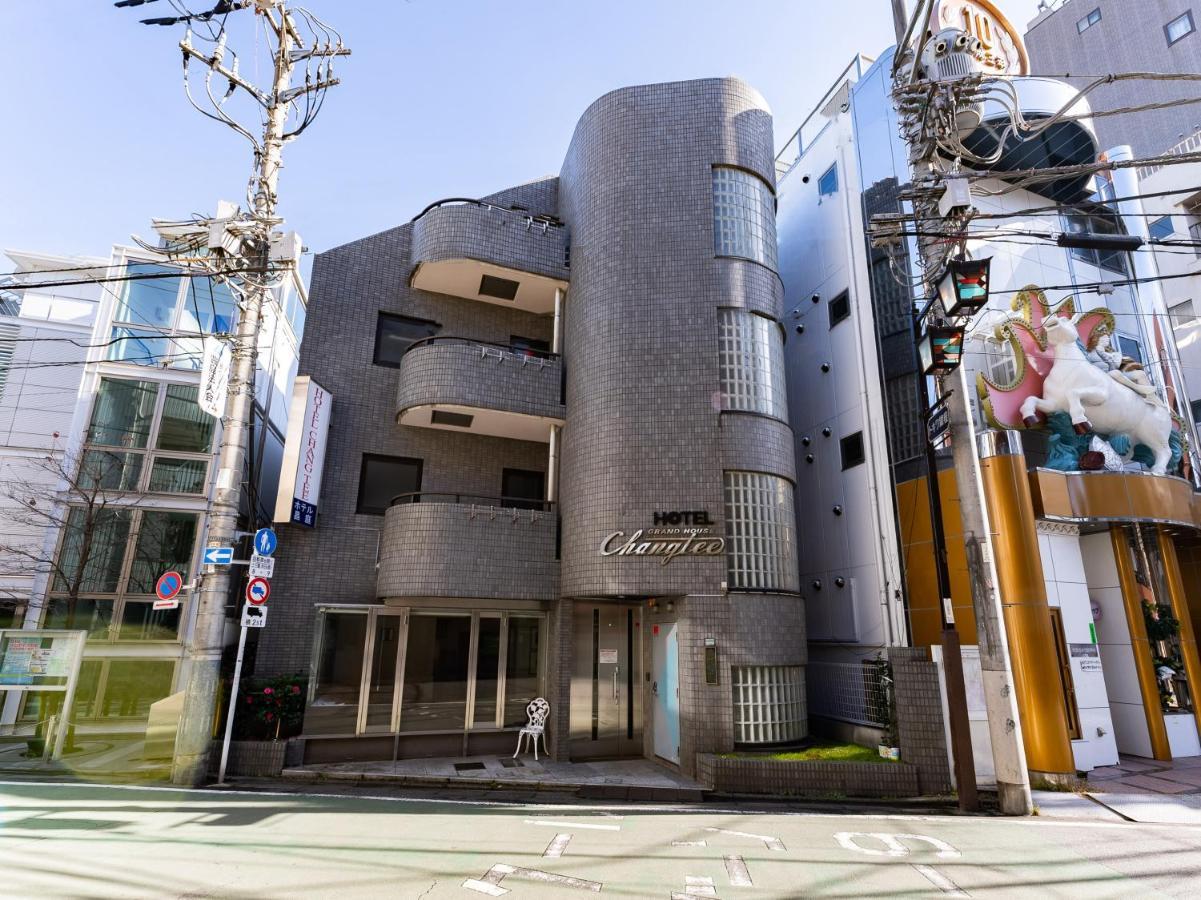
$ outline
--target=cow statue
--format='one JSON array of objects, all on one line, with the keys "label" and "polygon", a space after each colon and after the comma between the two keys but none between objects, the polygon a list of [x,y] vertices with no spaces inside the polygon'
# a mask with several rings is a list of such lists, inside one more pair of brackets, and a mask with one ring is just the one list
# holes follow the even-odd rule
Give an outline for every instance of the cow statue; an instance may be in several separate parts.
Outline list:
[{"label": "cow statue", "polygon": [[1089,360],[1079,342],[1079,333],[1074,320],[1053,314],[1044,320],[1043,325],[1048,344],[1053,348],[1053,364],[1043,383],[1043,397],[1029,396],[1021,405],[1021,415],[1027,427],[1037,426],[1041,416],[1057,412],[1067,412],[1077,433],[1082,434],[1092,431],[1107,435],[1127,434],[1134,443],[1145,445],[1154,455],[1151,472],[1164,475],[1172,455],[1169,442],[1173,426],[1170,410],[1147,385],[1132,379],[1119,370],[1105,372]]}]

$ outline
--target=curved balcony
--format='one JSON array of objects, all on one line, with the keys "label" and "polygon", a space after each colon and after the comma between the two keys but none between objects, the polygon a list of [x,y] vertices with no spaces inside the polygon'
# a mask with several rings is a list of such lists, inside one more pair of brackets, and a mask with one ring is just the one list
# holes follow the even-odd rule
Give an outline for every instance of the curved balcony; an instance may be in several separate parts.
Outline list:
[{"label": "curved balcony", "polygon": [[555,557],[557,522],[554,504],[519,499],[482,497],[458,494],[424,492],[398,496],[385,515],[377,578],[377,596],[382,599],[455,597],[464,598],[551,600],[559,595],[559,564]]},{"label": "curved balcony", "polygon": [[411,285],[415,288],[543,314],[553,313],[555,290],[568,287],[568,236],[566,227],[556,219],[508,209],[473,200],[455,200],[433,205],[416,218],[413,225]]},{"label": "curved balcony", "polygon": [[[1085,165],[1096,162],[1100,147],[1091,119],[1091,107],[1084,98],[1075,99],[1079,90],[1064,82],[1048,78],[1019,77],[1005,80],[1008,89],[991,88],[977,108],[981,123],[963,139],[963,144],[976,155],[989,156],[996,152],[1003,138],[1005,143],[999,159],[988,167],[995,171],[1020,171],[1038,168]],[[1092,176],[1077,175],[1031,185],[1030,190],[1061,203],[1077,202],[1091,195]],[[1015,97],[1023,118],[1037,128],[1040,121],[1053,117],[1060,119],[1035,136],[1024,139],[1007,131],[1012,123],[1010,111]]]},{"label": "curved balcony", "polygon": [[515,351],[504,345],[452,337],[436,337],[413,343],[401,358],[396,417],[398,424],[547,443],[551,426],[563,424],[562,365],[558,355]]}]

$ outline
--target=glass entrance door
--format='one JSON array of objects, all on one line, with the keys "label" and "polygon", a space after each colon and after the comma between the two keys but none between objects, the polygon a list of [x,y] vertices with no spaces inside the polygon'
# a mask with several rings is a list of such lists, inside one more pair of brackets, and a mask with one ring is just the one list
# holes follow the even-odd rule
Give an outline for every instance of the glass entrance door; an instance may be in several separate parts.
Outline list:
[{"label": "glass entrance door", "polygon": [[642,685],[640,608],[632,605],[608,603],[586,603],[578,601],[574,604],[574,665],[572,677],[570,718],[571,754],[572,759],[642,756]]}]

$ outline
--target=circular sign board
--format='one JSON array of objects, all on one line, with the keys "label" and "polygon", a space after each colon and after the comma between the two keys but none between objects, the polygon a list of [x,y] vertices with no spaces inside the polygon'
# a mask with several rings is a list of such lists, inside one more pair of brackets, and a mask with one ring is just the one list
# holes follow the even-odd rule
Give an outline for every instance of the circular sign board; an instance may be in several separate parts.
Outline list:
[{"label": "circular sign board", "polygon": [[276,550],[278,543],[278,539],[276,534],[272,528],[261,528],[254,534],[254,551],[257,555],[266,556],[271,556]]},{"label": "circular sign board", "polygon": [[270,594],[270,584],[266,579],[259,577],[251,578],[246,588],[245,595],[246,599],[251,605],[260,606],[266,603]]},{"label": "circular sign board", "polygon": [[180,592],[183,586],[183,577],[178,571],[167,571],[159,577],[156,583],[155,592],[158,599],[165,601],[175,598]]}]

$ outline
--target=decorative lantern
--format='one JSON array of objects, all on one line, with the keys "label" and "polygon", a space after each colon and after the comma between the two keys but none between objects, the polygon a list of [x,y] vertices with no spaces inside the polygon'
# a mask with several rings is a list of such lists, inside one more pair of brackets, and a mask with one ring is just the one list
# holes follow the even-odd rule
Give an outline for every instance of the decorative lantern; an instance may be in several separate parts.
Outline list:
[{"label": "decorative lantern", "polygon": [[991,258],[979,260],[953,260],[948,266],[938,284],[938,294],[944,315],[950,318],[962,318],[971,316],[987,305],[989,297],[989,273]]},{"label": "decorative lantern", "polygon": [[964,328],[955,326],[930,326],[919,340],[918,348],[923,372],[928,375],[944,375],[953,372],[960,364],[963,350]]}]

